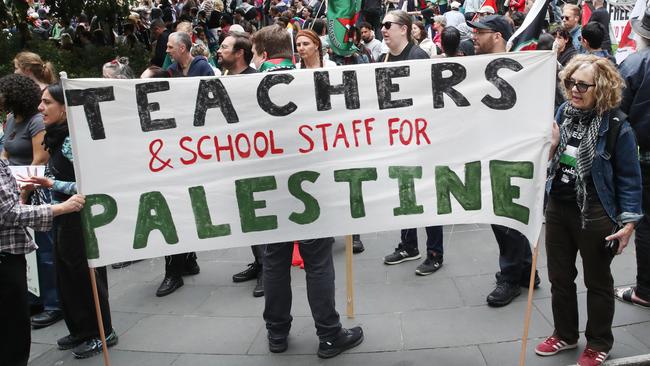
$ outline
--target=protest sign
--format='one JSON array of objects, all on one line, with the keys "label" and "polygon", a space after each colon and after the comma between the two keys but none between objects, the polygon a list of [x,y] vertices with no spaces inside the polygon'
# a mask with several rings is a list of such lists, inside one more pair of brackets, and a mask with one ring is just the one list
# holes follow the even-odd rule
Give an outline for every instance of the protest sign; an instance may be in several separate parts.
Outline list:
[{"label": "protest sign", "polygon": [[82,214],[90,266],[185,252],[431,225],[470,223],[497,223],[518,229],[534,242],[541,228],[544,185],[553,114],[555,59],[553,52],[525,52],[446,59],[438,59],[220,77],[131,80],[77,79],[64,80],[78,188],[88,199]]}]

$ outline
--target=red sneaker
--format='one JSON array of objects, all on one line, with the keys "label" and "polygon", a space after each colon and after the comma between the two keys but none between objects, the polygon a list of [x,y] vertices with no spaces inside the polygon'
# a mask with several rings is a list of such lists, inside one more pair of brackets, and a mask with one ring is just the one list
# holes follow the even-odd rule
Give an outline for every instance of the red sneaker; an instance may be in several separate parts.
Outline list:
[{"label": "red sneaker", "polygon": [[577,342],[573,344],[569,344],[559,338],[554,336],[550,336],[541,343],[537,345],[535,349],[535,353],[541,356],[549,356],[554,355],[561,351],[571,349],[575,349],[577,346]]},{"label": "red sneaker", "polygon": [[598,366],[602,365],[609,355],[607,352],[603,352],[592,349],[587,346],[579,358],[577,365],[580,366]]}]

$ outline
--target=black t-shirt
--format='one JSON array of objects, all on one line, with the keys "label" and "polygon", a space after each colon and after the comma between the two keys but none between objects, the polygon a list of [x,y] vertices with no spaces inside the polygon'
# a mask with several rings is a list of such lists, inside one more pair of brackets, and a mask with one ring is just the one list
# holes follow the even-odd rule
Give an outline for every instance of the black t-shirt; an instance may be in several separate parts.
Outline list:
[{"label": "black t-shirt", "polygon": [[249,74],[255,73],[259,72],[255,69],[249,66],[239,74]]},{"label": "black t-shirt", "polygon": [[[575,183],[577,171],[576,168],[578,151],[580,144],[588,129],[588,125],[577,123],[571,133],[565,150],[561,156],[558,170],[557,170],[552,184],[551,195],[559,199],[569,201],[576,201]],[[587,198],[590,200],[597,199],[597,195],[595,191],[595,187],[590,174],[587,178]]]},{"label": "black t-shirt", "polygon": [[[429,59],[430,57],[427,53],[418,46],[411,42],[409,42],[399,55],[393,55],[389,53],[388,60],[386,61],[391,62],[419,59]],[[384,62],[386,54],[382,54],[380,57],[379,62]]]}]

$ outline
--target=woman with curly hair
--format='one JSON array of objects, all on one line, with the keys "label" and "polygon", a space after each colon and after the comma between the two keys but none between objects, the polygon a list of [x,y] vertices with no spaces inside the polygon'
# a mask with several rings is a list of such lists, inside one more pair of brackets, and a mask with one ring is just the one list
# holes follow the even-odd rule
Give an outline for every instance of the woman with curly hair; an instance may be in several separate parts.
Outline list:
[{"label": "woman with curly hair", "polygon": [[13,60],[14,64],[15,73],[26,76],[35,81],[38,85],[40,90],[42,90],[49,85],[56,82],[57,79],[54,67],[51,62],[44,62],[38,54],[31,52],[24,51],[17,54]]},{"label": "woman with curly hair", "polygon": [[610,265],[615,255],[620,254],[627,245],[636,223],[641,217],[641,175],[634,132],[618,109],[624,83],[614,65],[606,59],[591,55],[578,55],[571,60],[560,74],[561,85],[568,101],[560,106],[557,113],[547,187],[549,198],[546,214],[546,242],[548,273],[551,284],[554,333],[536,347],[535,352],[542,356],[551,356],[563,350],[576,348],[579,336],[578,307],[575,279],[577,275],[576,256],[580,252],[587,291],[587,305],[588,317],[585,334],[587,345],[577,361],[579,366],[597,366],[603,363],[613,345],[612,323],[615,309],[613,281]]},{"label": "woman with curly hair", "polygon": [[[4,99],[4,106],[0,106],[0,110],[12,113],[8,115],[5,131],[5,142],[1,158],[8,160],[9,165],[43,165],[49,160],[49,155],[43,146],[45,128],[42,115],[37,111],[42,91],[34,80],[26,76],[17,74],[11,74],[0,79],[0,99]],[[53,235],[51,231],[36,231],[34,238],[39,248],[36,252],[39,276],[39,285],[41,292],[39,299],[30,294],[30,299],[35,315],[31,318],[32,326],[36,329],[49,326],[61,320],[63,316],[60,305],[59,296],[55,282],[55,271],[53,247]],[[48,204],[50,200],[50,192],[46,189],[38,188],[34,190],[21,190],[21,198],[24,203],[30,203],[35,205]]]}]

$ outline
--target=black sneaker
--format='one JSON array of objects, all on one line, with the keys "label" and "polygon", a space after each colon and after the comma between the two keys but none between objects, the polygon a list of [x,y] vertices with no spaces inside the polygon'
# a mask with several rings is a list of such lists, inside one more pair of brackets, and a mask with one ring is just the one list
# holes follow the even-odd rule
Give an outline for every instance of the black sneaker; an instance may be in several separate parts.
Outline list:
[{"label": "black sneaker", "polygon": [[66,350],[74,348],[83,343],[83,340],[80,338],[71,334],[68,335],[58,339],[57,342],[57,346],[59,350]]},{"label": "black sneaker", "polygon": [[280,353],[285,352],[288,348],[288,338],[286,337],[280,337],[276,338],[272,337],[269,335],[268,337],[269,351],[273,353]]},{"label": "black sneaker", "polygon": [[[520,286],[523,287],[528,288],[529,286],[529,280],[528,273],[530,272],[526,272],[526,274],[521,278],[520,282]],[[534,286],[533,288],[536,289],[540,287],[541,281],[537,270],[536,269],[535,275]],[[495,273],[496,282],[499,283],[503,281],[501,276],[501,272],[499,271]]]},{"label": "black sneaker", "polygon": [[[102,352],[102,343],[100,337],[94,337],[80,344],[73,349],[72,352],[75,358],[81,359],[91,357]],[[112,347],[118,343],[118,338],[116,333],[114,330],[106,336],[106,343],[107,347]]]},{"label": "black sneaker", "polygon": [[248,268],[240,272],[233,275],[232,278],[233,282],[237,283],[251,280],[257,278],[258,273],[261,271],[262,267],[258,263],[254,262],[248,264]]},{"label": "black sneaker", "polygon": [[420,252],[416,249],[413,253],[410,253],[402,247],[402,244],[400,243],[394,252],[384,257],[384,263],[389,265],[398,264],[407,261],[416,260],[421,258]]},{"label": "black sneaker", "polygon": [[363,252],[365,249],[363,243],[360,238],[360,235],[356,234],[355,234],[353,235],[352,236],[352,249],[353,253],[357,254]]},{"label": "black sneaker", "polygon": [[264,296],[264,295],[263,272],[261,270],[258,274],[257,281],[256,285],[253,291],[253,296],[256,297],[260,297]]},{"label": "black sneaker", "polygon": [[424,262],[422,263],[416,268],[415,273],[418,275],[424,276],[429,275],[435,272],[442,267],[443,263],[443,257],[438,255],[435,256],[431,254],[428,254]]},{"label": "black sneaker", "polygon": [[156,297],[161,297],[166,296],[172,293],[184,285],[183,279],[180,277],[170,276],[166,276],[159,287],[156,292]]},{"label": "black sneaker", "polygon": [[515,298],[520,295],[521,291],[521,287],[517,284],[512,284],[512,283],[503,281],[497,284],[496,288],[487,296],[487,302],[489,306],[496,307],[501,307],[507,305]]},{"label": "black sneaker", "polygon": [[350,329],[343,328],[337,337],[331,341],[320,341],[319,348],[317,354],[319,358],[331,358],[336,356],[348,349],[355,347],[362,343],[364,337],[362,328],[358,326]]}]

